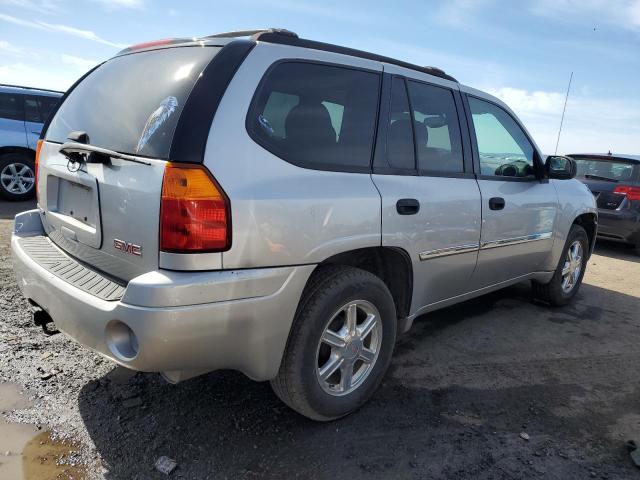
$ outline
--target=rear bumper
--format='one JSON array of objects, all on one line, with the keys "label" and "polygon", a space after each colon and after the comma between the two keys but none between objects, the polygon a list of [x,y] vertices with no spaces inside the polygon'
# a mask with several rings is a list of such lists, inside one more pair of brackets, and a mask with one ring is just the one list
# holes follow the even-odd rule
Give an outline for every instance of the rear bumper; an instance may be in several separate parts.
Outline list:
[{"label": "rear bumper", "polygon": [[640,244],[640,211],[628,209],[622,210],[613,210],[599,209],[598,238],[607,239],[625,242],[635,244]]},{"label": "rear bumper", "polygon": [[44,234],[38,215],[31,211],[18,215],[11,244],[15,272],[19,286],[25,296],[47,311],[60,330],[80,343],[122,365],[135,370],[163,372],[175,380],[217,369],[236,369],[257,380],[266,380],[274,377],[277,372],[300,296],[314,265],[306,266],[189,273],[158,270],[133,279],[126,287],[121,300],[106,301],[78,288],[48,271],[26,252],[22,245],[24,238]]}]

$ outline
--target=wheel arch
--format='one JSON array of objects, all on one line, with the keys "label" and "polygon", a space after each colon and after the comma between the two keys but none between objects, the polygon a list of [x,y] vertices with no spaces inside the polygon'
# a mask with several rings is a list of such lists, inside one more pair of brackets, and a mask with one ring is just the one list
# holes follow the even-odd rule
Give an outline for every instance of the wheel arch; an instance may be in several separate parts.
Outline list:
[{"label": "wheel arch", "polygon": [[399,322],[398,329],[399,333],[404,331],[406,322],[410,312],[413,290],[413,270],[409,254],[401,248],[380,246],[378,247],[369,247],[346,251],[332,256],[319,263],[316,270],[322,266],[331,265],[344,265],[362,269],[375,275],[383,281],[391,293],[395,304],[397,318]]},{"label": "wheel arch", "polygon": [[29,156],[30,159],[34,160],[36,152],[32,149],[27,147],[15,146],[0,146],[0,156],[10,153],[23,153]]},{"label": "wheel arch", "polygon": [[577,216],[574,220],[572,224],[578,225],[585,229],[588,237],[589,243],[589,257],[593,251],[595,245],[597,232],[597,215],[591,211],[587,213],[583,213]]}]

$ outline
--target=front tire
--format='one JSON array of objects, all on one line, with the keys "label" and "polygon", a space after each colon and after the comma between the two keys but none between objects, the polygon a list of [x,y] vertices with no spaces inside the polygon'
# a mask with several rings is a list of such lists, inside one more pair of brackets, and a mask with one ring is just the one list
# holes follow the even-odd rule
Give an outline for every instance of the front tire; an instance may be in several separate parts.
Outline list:
[{"label": "front tire", "polygon": [[15,153],[8,153],[0,156],[0,196],[8,200],[15,201],[25,200],[33,197],[35,193],[35,161],[26,154],[17,152]]},{"label": "front tire", "polygon": [[537,298],[554,306],[563,306],[569,303],[577,293],[582,282],[585,272],[589,249],[589,242],[587,234],[583,227],[574,224],[571,228],[558,265],[554,274],[550,282],[543,284],[534,281],[533,286],[534,294]]},{"label": "front tire", "polygon": [[397,318],[393,298],[383,281],[373,274],[356,268],[343,266],[329,266],[316,269],[302,296],[278,374],[271,382],[271,386],[278,397],[292,409],[313,420],[328,421],[342,417],[356,410],[366,402],[378,387],[390,363],[396,339]]}]

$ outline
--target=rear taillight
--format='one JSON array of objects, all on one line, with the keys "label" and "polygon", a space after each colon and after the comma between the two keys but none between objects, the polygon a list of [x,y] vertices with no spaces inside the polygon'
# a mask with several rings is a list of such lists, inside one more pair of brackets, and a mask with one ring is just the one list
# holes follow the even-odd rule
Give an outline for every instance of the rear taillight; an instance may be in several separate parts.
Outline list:
[{"label": "rear taillight", "polygon": [[165,169],[162,186],[160,230],[160,249],[165,252],[184,253],[216,252],[228,250],[231,244],[231,230],[230,203],[227,196],[206,168],[200,165],[167,163]]},{"label": "rear taillight", "polygon": [[628,186],[622,185],[615,187],[613,192],[618,194],[625,195],[627,199],[631,201],[636,200],[640,200],[640,187],[632,186]]},{"label": "rear taillight", "polygon": [[39,200],[38,198],[38,194],[39,162],[39,158],[43,143],[43,139],[42,141],[41,139],[37,141],[35,158],[34,167],[35,171],[34,172],[34,182],[36,198]]}]

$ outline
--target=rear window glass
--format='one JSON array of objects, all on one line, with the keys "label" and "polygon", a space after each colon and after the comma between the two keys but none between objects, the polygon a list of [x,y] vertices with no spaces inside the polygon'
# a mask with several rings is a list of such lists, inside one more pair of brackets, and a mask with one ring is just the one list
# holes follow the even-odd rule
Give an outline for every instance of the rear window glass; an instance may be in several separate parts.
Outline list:
[{"label": "rear window glass", "polygon": [[377,109],[380,75],[355,69],[308,63],[288,62],[277,65],[264,80],[247,118],[247,126],[252,138],[274,154],[291,163],[307,168],[344,171],[369,171]]},{"label": "rear window glass", "polygon": [[605,179],[609,179],[619,181],[630,181],[634,179],[634,164],[624,162],[608,161],[593,159],[579,158],[573,157],[577,167],[577,172],[576,176],[584,178]]},{"label": "rear window glass", "polygon": [[46,134],[46,140],[61,143],[66,141],[69,133],[73,131],[86,131],[92,145],[126,153],[167,159],[176,126],[185,103],[198,77],[220,48],[214,47],[179,47],[137,53],[114,58],[96,69],[72,91],[55,115]]}]

